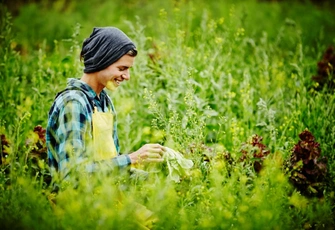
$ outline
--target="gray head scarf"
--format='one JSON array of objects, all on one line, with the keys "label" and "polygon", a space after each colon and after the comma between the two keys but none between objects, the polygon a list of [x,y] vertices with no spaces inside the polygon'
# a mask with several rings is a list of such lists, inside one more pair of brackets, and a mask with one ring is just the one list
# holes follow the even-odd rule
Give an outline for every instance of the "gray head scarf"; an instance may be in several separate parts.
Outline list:
[{"label": "gray head scarf", "polygon": [[89,73],[96,72],[104,69],[118,60],[129,51],[132,49],[136,49],[136,47],[126,34],[117,28],[113,27],[95,27],[90,37],[85,40],[82,47],[81,55],[84,59],[84,63],[85,67],[84,72]]}]

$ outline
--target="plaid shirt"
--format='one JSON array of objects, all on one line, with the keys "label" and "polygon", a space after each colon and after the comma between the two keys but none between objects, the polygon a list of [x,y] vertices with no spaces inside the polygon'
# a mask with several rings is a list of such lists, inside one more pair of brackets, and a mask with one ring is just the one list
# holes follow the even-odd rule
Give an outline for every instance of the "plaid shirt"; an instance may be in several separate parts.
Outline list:
[{"label": "plaid shirt", "polygon": [[[100,99],[90,86],[79,80],[73,78],[68,80],[68,85],[66,89],[58,94],[49,112],[49,118],[46,133],[46,137],[48,152],[48,159],[50,167],[62,172],[66,175],[70,168],[81,163],[86,162],[85,166],[85,170],[89,172],[98,171],[102,164],[112,168],[116,166],[121,168],[130,164],[130,159],[128,155],[120,155],[120,149],[117,131],[116,112],[111,100],[104,90],[100,94]],[[99,112],[112,112],[115,116],[113,136],[115,145],[118,155],[117,157],[113,158],[109,161],[87,163],[90,153],[88,149],[88,140],[92,140],[92,120],[93,106],[97,107]]]}]

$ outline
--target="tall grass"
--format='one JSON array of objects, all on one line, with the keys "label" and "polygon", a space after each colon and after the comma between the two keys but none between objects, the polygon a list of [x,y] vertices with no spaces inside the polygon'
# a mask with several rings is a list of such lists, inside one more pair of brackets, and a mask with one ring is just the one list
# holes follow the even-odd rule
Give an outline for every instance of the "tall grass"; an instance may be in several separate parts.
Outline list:
[{"label": "tall grass", "polygon": [[[334,95],[328,90],[316,91],[311,77],[316,74],[316,65],[328,45],[335,42],[334,34],[328,29],[334,27],[334,15],[326,9],[319,9],[310,4],[263,3],[254,1],[243,1],[236,3],[229,1],[210,2],[206,5],[201,1],[163,1],[141,1],[143,8],[138,8],[138,1],[126,1],[100,2],[101,6],[93,9],[95,17],[90,21],[90,3],[85,0],[81,8],[76,2],[71,2],[64,12],[64,7],[50,9],[50,14],[41,13],[39,4],[23,7],[19,16],[14,19],[2,7],[0,65],[1,87],[0,133],[5,135],[10,144],[1,150],[2,161],[0,179],[0,226],[7,228],[32,229],[69,229],[73,228],[118,229],[138,229],[147,223],[143,219],[146,211],[141,204],[154,213],[157,222],[150,225],[156,229],[332,229],[334,225],[334,148],[335,144],[334,115]],[[31,153],[37,146],[33,130],[36,125],[46,125],[48,111],[56,93],[65,87],[67,77],[80,77],[82,65],[79,60],[80,47],[83,37],[90,33],[93,26],[116,25],[123,29],[135,42],[139,51],[129,81],[116,92],[110,93],[118,112],[119,133],[122,153],[134,151],[144,143],[157,142],[177,150],[194,161],[194,167],[177,183],[169,180],[166,165],[162,163],[153,170],[150,166],[147,179],[119,171],[89,175],[80,172],[72,174],[72,179],[81,178],[74,186],[70,181],[61,182],[59,194],[52,193],[52,187],[45,179],[50,174],[45,159],[33,159]],[[284,163],[291,155],[293,146],[299,139],[298,134],[306,129],[310,130],[320,144],[322,155],[328,158],[327,185],[321,198],[302,196],[290,182]],[[262,163],[262,170],[257,173],[254,168],[253,149],[249,149],[247,161],[239,161],[243,155],[242,148],[254,134],[261,136],[264,144],[270,153]],[[48,35],[50,28],[58,28],[64,19],[58,9],[62,9],[67,19],[57,34]],[[25,31],[31,19],[31,25],[40,28],[30,35]],[[42,16],[47,24],[37,24]],[[63,1],[54,2],[61,5]]]}]

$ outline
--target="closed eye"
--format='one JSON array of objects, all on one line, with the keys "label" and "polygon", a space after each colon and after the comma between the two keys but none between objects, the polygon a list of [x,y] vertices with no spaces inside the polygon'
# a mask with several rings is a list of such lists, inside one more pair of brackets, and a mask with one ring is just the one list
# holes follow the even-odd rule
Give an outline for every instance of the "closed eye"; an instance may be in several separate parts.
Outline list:
[{"label": "closed eye", "polygon": [[119,67],[119,71],[123,71],[128,69],[129,68],[125,66],[123,67]]}]

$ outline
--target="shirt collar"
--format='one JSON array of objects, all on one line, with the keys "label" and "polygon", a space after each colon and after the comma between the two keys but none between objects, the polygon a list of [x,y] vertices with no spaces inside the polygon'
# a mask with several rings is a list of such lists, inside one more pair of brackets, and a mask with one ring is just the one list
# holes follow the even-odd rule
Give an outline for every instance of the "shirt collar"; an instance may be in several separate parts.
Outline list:
[{"label": "shirt collar", "polygon": [[95,91],[86,83],[85,82],[78,79],[73,78],[69,78],[67,81],[68,87],[81,89],[81,90],[85,91],[92,101],[94,100],[103,101],[104,101],[107,96],[107,93],[104,91],[106,90],[102,90],[100,94],[100,100]]}]

